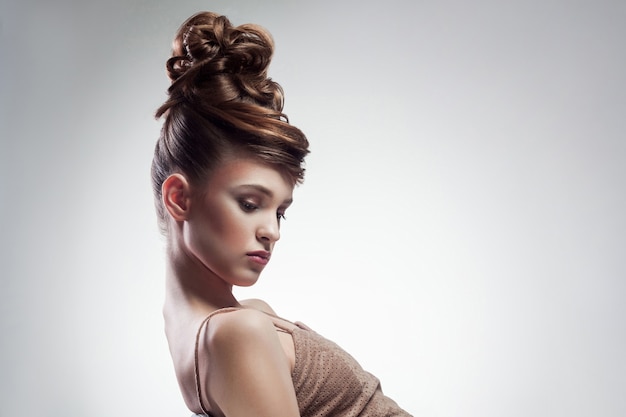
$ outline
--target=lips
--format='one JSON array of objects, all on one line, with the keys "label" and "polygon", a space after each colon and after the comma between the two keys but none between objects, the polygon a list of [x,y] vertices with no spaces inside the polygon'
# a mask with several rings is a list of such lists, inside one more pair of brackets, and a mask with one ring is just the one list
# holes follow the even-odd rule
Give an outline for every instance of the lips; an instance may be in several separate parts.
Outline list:
[{"label": "lips", "polygon": [[255,252],[250,252],[246,254],[253,262],[263,265],[266,265],[269,261],[271,256],[270,252],[264,251],[253,251]]}]

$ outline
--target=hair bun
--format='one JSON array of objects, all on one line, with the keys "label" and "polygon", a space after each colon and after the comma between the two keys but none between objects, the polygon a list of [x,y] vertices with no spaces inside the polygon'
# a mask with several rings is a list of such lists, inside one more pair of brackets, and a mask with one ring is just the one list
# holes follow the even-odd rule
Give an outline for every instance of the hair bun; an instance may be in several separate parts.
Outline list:
[{"label": "hair bun", "polygon": [[202,12],[191,17],[180,27],[175,37],[172,57],[167,62],[167,69],[172,82],[168,90],[168,97],[155,114],[157,118],[165,117],[152,165],[152,177],[158,216],[163,231],[167,230],[168,216],[163,205],[162,186],[167,177],[175,172],[184,174],[192,183],[204,181],[215,166],[227,155],[238,155],[254,158],[277,169],[295,184],[302,182],[304,174],[303,160],[308,153],[308,140],[302,131],[290,124],[283,111],[283,91],[279,85],[266,76],[273,51],[273,42],[270,34],[259,26],[249,24],[233,27],[227,18],[210,12]]},{"label": "hair bun", "polygon": [[174,40],[173,55],[167,62],[168,74],[173,83],[170,89],[170,94],[176,94],[176,89],[185,99],[195,100],[199,95],[204,103],[212,102],[216,104],[236,100],[248,101],[280,111],[282,107],[282,92],[277,84],[267,78],[267,72],[273,52],[273,41],[270,34],[260,26],[249,24],[234,27],[226,17],[209,12],[201,12],[191,17],[181,26]]}]

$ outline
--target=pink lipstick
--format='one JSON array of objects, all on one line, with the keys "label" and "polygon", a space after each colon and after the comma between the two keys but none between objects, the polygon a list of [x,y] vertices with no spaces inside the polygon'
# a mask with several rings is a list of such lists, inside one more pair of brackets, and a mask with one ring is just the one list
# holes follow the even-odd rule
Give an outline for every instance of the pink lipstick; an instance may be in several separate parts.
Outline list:
[{"label": "pink lipstick", "polygon": [[266,265],[269,261],[271,256],[270,252],[264,251],[253,251],[255,252],[251,252],[247,253],[247,256],[254,262],[262,265]]}]

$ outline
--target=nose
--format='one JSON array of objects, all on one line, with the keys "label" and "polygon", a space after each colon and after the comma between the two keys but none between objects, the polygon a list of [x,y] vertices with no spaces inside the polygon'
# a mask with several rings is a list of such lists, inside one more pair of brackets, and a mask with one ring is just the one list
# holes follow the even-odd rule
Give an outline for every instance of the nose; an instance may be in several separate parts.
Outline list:
[{"label": "nose", "polygon": [[260,224],[257,229],[257,240],[273,243],[280,239],[280,230],[279,223],[278,219],[274,216],[267,216],[270,217]]}]

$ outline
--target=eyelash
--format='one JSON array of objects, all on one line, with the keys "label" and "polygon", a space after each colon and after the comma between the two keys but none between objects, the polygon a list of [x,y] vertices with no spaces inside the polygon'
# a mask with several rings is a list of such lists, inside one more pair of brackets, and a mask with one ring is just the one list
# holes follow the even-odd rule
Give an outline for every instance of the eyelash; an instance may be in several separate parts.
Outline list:
[{"label": "eyelash", "polygon": [[239,202],[239,203],[241,207],[244,212],[252,212],[258,209],[259,208],[258,205],[255,204],[248,201],[243,200]]},{"label": "eyelash", "polygon": [[[239,202],[239,203],[243,211],[247,213],[250,213],[260,208],[259,207],[259,206],[255,204],[245,200],[243,200]],[[278,221],[282,221],[286,220],[286,217],[284,212],[277,212],[276,215]]]}]

